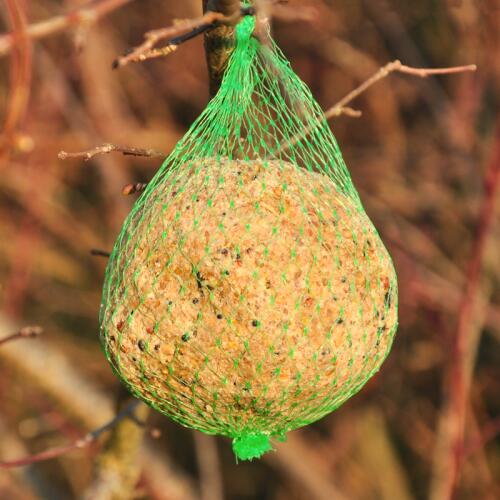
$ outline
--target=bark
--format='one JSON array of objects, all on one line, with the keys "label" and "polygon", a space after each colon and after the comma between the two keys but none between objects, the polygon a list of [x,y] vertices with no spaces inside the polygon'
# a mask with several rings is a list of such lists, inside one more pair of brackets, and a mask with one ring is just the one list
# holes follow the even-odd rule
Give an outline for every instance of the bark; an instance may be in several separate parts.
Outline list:
[{"label": "bark", "polygon": [[[234,37],[235,33],[234,26],[223,24],[209,31],[205,35],[205,46],[209,77],[209,89],[211,97],[215,96],[220,87],[228,61],[233,50],[235,41]],[[227,16],[235,16],[240,8],[240,2],[233,0],[203,0],[203,9],[205,13],[210,10],[220,12]]]}]

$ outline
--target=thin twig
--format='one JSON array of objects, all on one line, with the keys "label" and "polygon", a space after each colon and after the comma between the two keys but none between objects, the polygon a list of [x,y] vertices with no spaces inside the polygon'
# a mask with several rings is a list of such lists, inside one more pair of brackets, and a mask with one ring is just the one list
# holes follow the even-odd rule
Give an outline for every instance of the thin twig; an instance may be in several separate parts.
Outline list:
[{"label": "thin twig", "polygon": [[435,75],[443,75],[454,74],[478,70],[476,65],[470,65],[454,67],[430,69],[431,68],[415,68],[404,65],[398,59],[382,67],[371,77],[364,82],[358,87],[349,93],[342,99],[324,113],[328,119],[345,114],[345,107],[355,99],[368,90],[371,86],[395,72],[425,78]]},{"label": "thin twig", "polygon": [[24,466],[56,458],[78,449],[86,448],[97,440],[104,433],[111,430],[121,421],[125,418],[129,417],[141,402],[134,400],[110,421],[101,427],[89,433],[82,438],[77,440],[70,444],[50,449],[43,452],[12,461],[0,462],[0,469],[6,469]]},{"label": "thin twig", "polygon": [[[375,84],[395,72],[416,76],[424,78],[434,75],[440,75],[453,74],[477,70],[477,65],[470,65],[446,68],[437,68],[433,69],[425,68],[413,68],[402,64],[398,59],[380,68],[374,75],[369,78],[358,87],[352,91],[325,112],[326,119],[330,119],[344,115],[357,118],[362,116],[362,112],[351,108],[348,105]],[[281,151],[285,151],[299,142],[309,135],[320,123],[316,125],[306,127],[296,136],[281,145]]]},{"label": "thin twig", "polygon": [[21,339],[35,338],[40,336],[43,332],[42,327],[38,326],[28,326],[22,328],[18,331],[0,340],[0,345],[3,345],[9,342]]},{"label": "thin twig", "polygon": [[[129,3],[134,0],[103,0],[100,2],[91,2],[87,5],[80,8],[38,23],[32,24],[26,27],[26,35],[33,40],[38,40],[64,31],[69,28],[85,24],[88,25],[96,22],[113,11]],[[9,53],[14,45],[20,41],[15,33],[7,33],[0,36],[0,57]]]},{"label": "thin twig", "polygon": [[104,144],[85,151],[72,153],[64,151],[59,152],[58,158],[62,160],[78,158],[82,158],[86,161],[90,160],[95,156],[101,154],[108,154],[113,152],[117,152],[127,156],[132,156],[150,158],[165,158],[166,154],[162,152],[151,149],[145,149],[123,146],[116,145],[108,143]]}]

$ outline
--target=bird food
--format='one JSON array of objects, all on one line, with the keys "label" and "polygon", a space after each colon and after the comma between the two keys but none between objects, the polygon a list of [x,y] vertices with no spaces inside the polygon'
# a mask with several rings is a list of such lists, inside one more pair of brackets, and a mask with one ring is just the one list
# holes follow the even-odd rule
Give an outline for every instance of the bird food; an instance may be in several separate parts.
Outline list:
[{"label": "bird food", "polygon": [[239,459],[255,459],[272,448],[270,439],[284,439],[287,432],[322,418],[354,395],[379,368],[389,352],[397,326],[397,282],[392,260],[362,206],[333,135],[317,103],[272,41],[263,45],[253,34],[255,20],[248,16],[237,27],[236,45],[219,92],[181,141],[135,205],[114,248],[107,271],[101,314],[101,341],[113,369],[135,396],[182,424],[207,433],[232,437],[234,450]]}]

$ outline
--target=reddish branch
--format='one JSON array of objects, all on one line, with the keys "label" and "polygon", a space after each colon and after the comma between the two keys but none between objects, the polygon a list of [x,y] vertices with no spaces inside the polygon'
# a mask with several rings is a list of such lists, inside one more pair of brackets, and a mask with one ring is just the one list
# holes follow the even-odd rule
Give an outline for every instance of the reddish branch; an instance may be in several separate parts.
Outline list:
[{"label": "reddish branch", "polygon": [[0,340],[0,346],[5,344],[9,342],[21,339],[34,338],[39,336],[43,333],[43,329],[39,326],[26,326],[19,330],[19,331],[12,334]]},{"label": "reddish branch", "polygon": [[133,401],[120,412],[110,421],[101,427],[89,433],[85,436],[67,445],[53,448],[43,452],[12,461],[0,462],[0,469],[5,469],[29,465],[39,462],[45,461],[62,456],[72,451],[89,447],[93,443],[103,434],[111,430],[120,422],[124,419],[132,416],[135,409],[141,403],[138,401]]},{"label": "reddish branch", "polygon": [[[83,7],[38,23],[31,24],[26,27],[26,34],[30,39],[35,40],[41,39],[64,31],[69,28],[81,25],[88,25],[96,22],[108,14],[134,0],[103,0],[99,2],[94,1]],[[0,56],[8,54],[11,50],[20,40],[19,36],[14,32],[0,35]]]},{"label": "reddish branch", "polygon": [[449,499],[453,497],[458,485],[462,463],[464,458],[464,438],[466,417],[472,374],[470,363],[471,338],[476,327],[477,313],[481,300],[481,281],[483,264],[487,253],[488,244],[495,222],[497,197],[500,190],[500,120],[497,125],[493,154],[486,172],[484,184],[484,197],[480,211],[477,233],[466,277],[466,287],[462,296],[453,348],[453,355],[448,374],[446,391],[449,395],[443,410],[445,420],[442,424],[442,433],[446,436],[440,436],[444,447],[437,466],[439,476],[434,485],[432,498]]},{"label": "reddish branch", "polygon": [[9,19],[12,29],[12,37],[15,37],[18,43],[10,61],[10,93],[3,132],[4,138],[4,144],[0,144],[0,150],[5,149],[9,149],[13,143],[17,142],[18,148],[23,150],[21,137],[16,137],[18,128],[22,123],[28,106],[31,89],[32,67],[32,44],[27,31],[27,24],[26,15],[23,2],[19,2],[15,0],[7,0],[6,4]]},{"label": "reddish branch", "polygon": [[464,459],[481,449],[489,442],[496,438],[500,432],[500,417],[495,419],[488,423],[477,438],[467,445],[464,451]]}]

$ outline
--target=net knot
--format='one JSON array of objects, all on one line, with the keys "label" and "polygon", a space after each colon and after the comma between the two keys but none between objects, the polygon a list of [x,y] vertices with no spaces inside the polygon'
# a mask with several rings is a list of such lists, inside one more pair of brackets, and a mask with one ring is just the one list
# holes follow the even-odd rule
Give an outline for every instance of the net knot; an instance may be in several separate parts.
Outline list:
[{"label": "net knot", "polygon": [[233,439],[233,450],[237,458],[241,460],[251,460],[262,457],[266,453],[273,450],[269,435],[261,433],[249,433],[238,436]]},{"label": "net knot", "polygon": [[255,28],[255,16],[244,16],[240,23],[236,26],[236,37],[237,41],[248,41],[253,33]]}]

